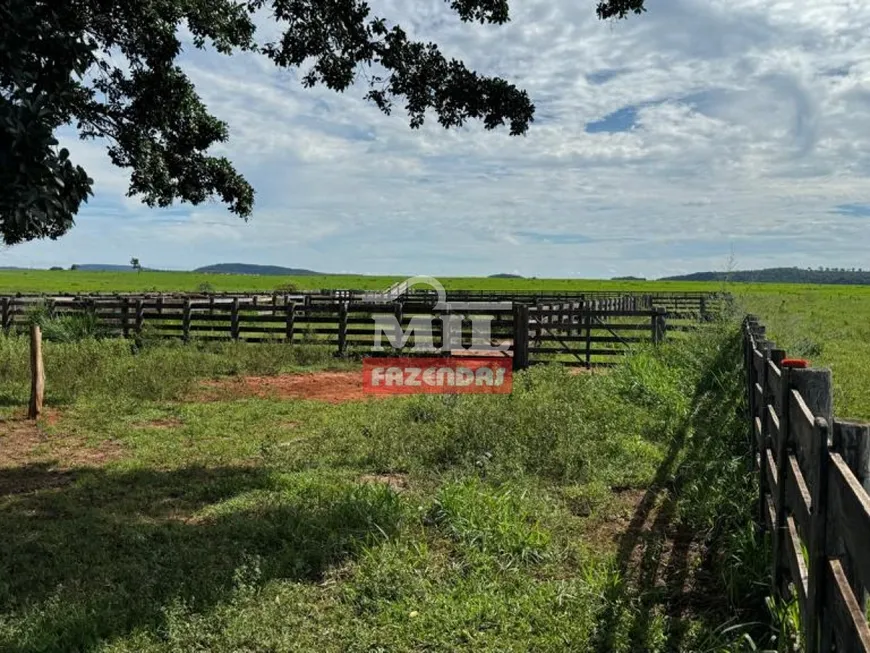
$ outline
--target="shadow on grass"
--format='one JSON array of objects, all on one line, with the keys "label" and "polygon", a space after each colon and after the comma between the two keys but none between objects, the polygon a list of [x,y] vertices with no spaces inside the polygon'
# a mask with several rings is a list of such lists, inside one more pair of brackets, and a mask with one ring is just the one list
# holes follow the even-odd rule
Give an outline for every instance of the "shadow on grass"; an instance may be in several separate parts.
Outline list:
[{"label": "shadow on grass", "polygon": [[[656,640],[655,650],[685,651],[687,633],[692,623],[703,622],[705,632],[716,633],[734,622],[736,615],[751,615],[749,622],[764,613],[763,592],[747,592],[740,597],[739,606],[729,600],[735,589],[727,586],[722,566],[734,564],[733,542],[727,533],[751,521],[751,485],[732,462],[747,454],[741,411],[742,379],[738,363],[741,359],[739,338],[735,338],[719,351],[694,389],[694,412],[672,442],[652,482],[637,506],[626,531],[619,539],[616,562],[622,580],[605,601],[593,650],[612,651],[618,644],[621,650],[650,650]],[[660,644],[655,620],[664,618],[666,643]],[[744,572],[751,576],[758,567],[748,564]],[[751,587],[757,578],[742,578],[743,583]],[[707,641],[711,649],[722,642]],[[732,498],[722,495],[733,491]]]},{"label": "shadow on grass", "polygon": [[[82,650],[140,628],[160,627],[165,606],[177,598],[199,611],[226,597],[237,570],[256,557],[261,580],[278,577],[302,580],[317,579],[329,565],[355,553],[364,544],[398,530],[402,506],[387,487],[308,481],[278,486],[265,470],[238,467],[114,472],[102,469],[54,471],[42,465],[0,470],[0,527],[4,540],[0,552],[0,651]],[[231,499],[206,517],[193,517],[198,510]]]}]

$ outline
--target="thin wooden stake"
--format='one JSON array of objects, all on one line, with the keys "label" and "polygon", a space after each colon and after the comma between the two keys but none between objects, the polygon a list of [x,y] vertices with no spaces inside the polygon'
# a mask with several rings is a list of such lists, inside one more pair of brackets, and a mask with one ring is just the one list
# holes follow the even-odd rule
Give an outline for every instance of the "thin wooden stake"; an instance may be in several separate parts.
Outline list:
[{"label": "thin wooden stake", "polygon": [[31,324],[31,341],[30,345],[31,355],[31,393],[28,414],[28,418],[34,420],[38,418],[42,411],[43,407],[45,383],[45,378],[42,353],[42,343],[41,330],[39,324]]}]

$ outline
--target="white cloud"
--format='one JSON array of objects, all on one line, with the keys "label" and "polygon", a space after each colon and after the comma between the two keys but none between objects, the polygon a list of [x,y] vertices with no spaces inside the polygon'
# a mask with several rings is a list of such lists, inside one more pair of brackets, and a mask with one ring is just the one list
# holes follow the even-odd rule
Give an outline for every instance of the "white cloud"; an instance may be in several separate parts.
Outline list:
[{"label": "white cloud", "polygon": [[[656,0],[645,15],[616,23],[596,21],[593,4],[579,6],[568,0],[513,0],[511,24],[501,27],[462,24],[443,0],[376,0],[372,13],[401,23],[413,37],[440,42],[446,55],[462,58],[483,73],[502,75],[528,89],[538,108],[538,119],[526,137],[515,138],[474,125],[446,132],[432,119],[421,130],[410,130],[400,106],[389,118],[361,99],[366,89],[360,85],[343,94],[300,87],[297,73],[277,71],[253,54],[226,58],[213,53],[187,52],[184,64],[211,110],[230,124],[232,141],[221,148],[258,189],[257,207],[250,223],[238,221],[218,205],[151,211],[124,197],[126,177],[108,163],[97,143],[75,143],[69,147],[98,182],[98,200],[83,211],[75,232],[56,243],[33,243],[5,251],[0,265],[127,261],[134,252],[149,264],[182,268],[230,259],[328,270],[385,273],[483,274],[507,270],[538,276],[656,275],[723,266],[733,250],[739,267],[775,265],[867,265],[865,252],[870,220],[834,212],[836,205],[870,201],[870,8],[870,4],[841,0]],[[634,116],[632,130],[615,133],[586,133],[586,125],[620,111]],[[533,232],[557,237],[530,241],[519,234]]]}]

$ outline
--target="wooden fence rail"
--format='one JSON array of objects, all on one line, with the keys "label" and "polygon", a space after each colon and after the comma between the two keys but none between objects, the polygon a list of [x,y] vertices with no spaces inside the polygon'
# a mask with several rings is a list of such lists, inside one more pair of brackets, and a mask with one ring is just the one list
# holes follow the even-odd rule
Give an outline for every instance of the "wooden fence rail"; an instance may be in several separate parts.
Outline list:
[{"label": "wooden fence rail", "polygon": [[[490,291],[446,290],[446,299],[451,302],[498,302],[536,304],[544,303],[597,302],[633,300],[638,308],[664,307],[671,317],[706,318],[716,316],[731,299],[728,295],[721,293],[699,292],[656,292],[648,293],[601,291]],[[295,303],[307,305],[316,304],[333,304],[343,301],[358,303],[367,301],[371,293],[359,290],[332,290],[284,292],[218,292],[214,293],[154,292],[143,293],[33,294],[18,293],[7,298],[11,301],[32,302],[73,302],[77,300],[132,299],[154,300],[160,298],[166,301],[182,300],[188,298],[194,301],[208,301],[218,304],[231,303],[234,298],[257,301],[260,305],[279,304],[285,297]],[[401,296],[394,300],[403,303],[434,303],[438,298],[433,290],[406,288]]]},{"label": "wooden fence rail", "polygon": [[[409,349],[428,334],[419,330],[420,319],[425,322],[434,316],[429,330],[434,347],[443,348],[445,336],[443,318],[456,315],[409,296],[390,304],[369,304],[349,300],[315,301],[312,295],[171,295],[12,296],[0,297],[0,326],[5,332],[26,330],[34,312],[43,312],[53,317],[87,316],[101,335],[143,339],[174,338],[186,341],[221,340],[298,343],[332,347],[340,355],[372,351],[378,340],[374,319],[384,322],[379,333],[385,337],[409,335],[402,348]],[[696,328],[701,321],[710,317],[698,312],[703,296],[696,297],[693,311],[672,313],[654,303],[650,296],[627,295],[555,302],[540,298],[535,302],[489,302],[485,307],[461,307],[461,332],[451,345],[471,349],[500,344],[506,356],[514,356],[518,346],[526,347],[514,366],[553,362],[588,367],[613,364],[616,356],[631,351],[635,345],[645,342],[659,343],[670,333],[675,335]],[[527,310],[521,313],[518,324],[516,308],[524,305]]]},{"label": "wooden fence rail", "polygon": [[759,478],[758,524],[772,533],[773,558],[772,581],[775,596],[796,599],[800,611],[805,651],[809,653],[838,651],[870,653],[870,630],[867,619],[867,592],[870,582],[870,425],[842,421],[833,416],[831,371],[806,367],[803,361],[787,359],[786,353],[766,338],[765,328],[751,315],[744,321],[744,349],[751,443],[755,469]]}]

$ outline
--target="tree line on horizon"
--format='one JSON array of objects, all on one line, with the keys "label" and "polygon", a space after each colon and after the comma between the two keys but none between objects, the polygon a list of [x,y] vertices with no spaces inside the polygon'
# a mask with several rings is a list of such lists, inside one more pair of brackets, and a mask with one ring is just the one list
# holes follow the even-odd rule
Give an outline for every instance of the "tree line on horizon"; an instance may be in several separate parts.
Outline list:
[{"label": "tree line on horizon", "polygon": [[851,285],[870,285],[870,270],[865,270],[861,268],[841,268],[820,266],[816,268],[785,267],[723,272],[700,272],[661,278],[665,281],[707,281],[747,283],[793,283],[816,284]]}]

